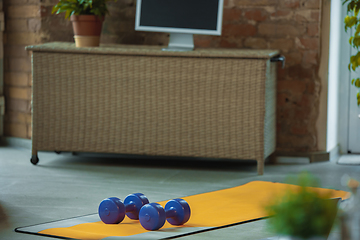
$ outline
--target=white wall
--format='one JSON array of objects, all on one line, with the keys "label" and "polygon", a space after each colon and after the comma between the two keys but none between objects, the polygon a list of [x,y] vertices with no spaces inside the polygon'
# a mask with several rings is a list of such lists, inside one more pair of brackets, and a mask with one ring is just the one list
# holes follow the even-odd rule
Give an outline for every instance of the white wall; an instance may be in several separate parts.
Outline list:
[{"label": "white wall", "polygon": [[327,87],[328,89],[327,120],[326,151],[329,152],[339,145],[341,153],[347,153],[348,137],[348,114],[349,78],[348,66],[350,54],[350,46],[348,42],[349,34],[345,33],[343,20],[346,15],[346,6],[342,6],[342,1],[338,0],[331,0],[330,33],[329,54],[328,83]]},{"label": "white wall", "polygon": [[328,82],[328,95],[327,118],[327,130],[326,147],[326,151],[330,151],[337,146],[338,142],[338,132],[337,130],[338,126],[339,100],[338,89],[340,77],[340,56],[341,58],[340,50],[341,36],[343,32],[342,21],[342,5],[341,1],[337,0],[332,0],[331,3],[330,33],[329,63]]}]

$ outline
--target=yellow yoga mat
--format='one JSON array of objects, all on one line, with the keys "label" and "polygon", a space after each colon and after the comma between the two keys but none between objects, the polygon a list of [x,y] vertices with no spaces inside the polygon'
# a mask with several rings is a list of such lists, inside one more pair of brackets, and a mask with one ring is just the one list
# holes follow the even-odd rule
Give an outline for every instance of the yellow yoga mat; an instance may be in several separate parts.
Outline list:
[{"label": "yellow yoga mat", "polygon": [[[221,227],[250,221],[260,219],[267,217],[266,213],[263,211],[264,205],[274,198],[274,196],[280,196],[288,189],[292,189],[296,190],[299,186],[287,184],[261,181],[254,181],[243,185],[227,189],[195,195],[181,198],[187,201],[191,209],[191,216],[188,222],[181,226],[173,226],[166,222],[164,226],[159,230],[155,231],[145,231],[137,220],[131,220],[126,217],[122,223],[108,225],[101,222],[97,214],[90,215],[27,227],[17,228],[17,232],[36,234],[74,239],[90,239],[94,240],[103,239],[111,240],[138,239],[159,239],[172,237],[189,234]],[[329,194],[330,198],[340,198],[344,200],[349,197],[349,193],[344,191],[320,188],[313,188],[320,193]],[[164,207],[167,201],[157,202]]]}]

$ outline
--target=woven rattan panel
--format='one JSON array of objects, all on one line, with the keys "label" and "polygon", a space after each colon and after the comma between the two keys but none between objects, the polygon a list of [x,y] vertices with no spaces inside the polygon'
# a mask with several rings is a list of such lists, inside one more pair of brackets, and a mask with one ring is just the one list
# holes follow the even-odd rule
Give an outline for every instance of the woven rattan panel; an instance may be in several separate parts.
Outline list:
[{"label": "woven rattan panel", "polygon": [[277,65],[268,61],[267,64],[266,72],[265,95],[265,114],[264,125],[265,123],[264,130],[264,158],[268,157],[272,153],[275,151],[276,145],[276,75]]},{"label": "woven rattan panel", "polygon": [[276,141],[272,135],[269,141],[264,141],[265,111],[265,87],[272,85],[265,84],[269,59],[204,58],[118,55],[33,52],[33,147],[36,151],[45,150],[120,153],[177,156],[208,157],[238,159],[255,159],[264,158],[264,143]]}]

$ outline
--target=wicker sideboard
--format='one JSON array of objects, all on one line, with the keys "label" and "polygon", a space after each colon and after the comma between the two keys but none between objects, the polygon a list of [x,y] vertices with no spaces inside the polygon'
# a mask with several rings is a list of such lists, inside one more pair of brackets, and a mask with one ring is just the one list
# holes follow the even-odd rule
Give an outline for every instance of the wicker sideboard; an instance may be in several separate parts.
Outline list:
[{"label": "wicker sideboard", "polygon": [[263,175],[264,161],[275,149],[276,65],[269,60],[279,52],[272,50],[201,49],[190,52],[164,52],[157,46],[105,45],[98,48],[76,48],[73,43],[56,43],[28,46],[27,50],[32,51],[33,92],[32,99],[32,162],[37,164],[37,151],[59,151],[112,153],[165,156],[200,157],[208,158],[257,160],[258,166],[258,173]]}]

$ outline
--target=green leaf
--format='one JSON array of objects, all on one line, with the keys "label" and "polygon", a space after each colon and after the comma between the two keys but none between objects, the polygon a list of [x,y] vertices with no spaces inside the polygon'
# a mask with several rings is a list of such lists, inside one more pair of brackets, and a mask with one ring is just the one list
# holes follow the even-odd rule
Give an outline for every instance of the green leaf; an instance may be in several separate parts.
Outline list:
[{"label": "green leaf", "polygon": [[62,12],[66,12],[65,17],[66,19],[70,17],[70,16],[74,14],[79,15],[83,14],[96,15],[100,17],[104,16],[109,13],[105,2],[112,1],[116,2],[118,0],[59,0],[59,2],[54,6],[52,10],[52,14],[58,14]]},{"label": "green leaf", "polygon": [[355,81],[354,85],[358,88],[360,88],[360,80],[358,77]]},{"label": "green leaf", "polygon": [[349,42],[350,46],[352,44],[354,37],[350,37]]},{"label": "green leaf", "polygon": [[295,236],[304,239],[314,236],[322,236],[331,229],[332,223],[331,218],[336,216],[336,207],[334,206],[332,201],[324,200],[330,196],[328,195],[323,195],[309,189],[308,187],[319,186],[318,181],[311,175],[305,172],[299,175],[289,183],[301,186],[298,191],[288,190],[284,196],[279,198],[279,196],[274,195],[274,199],[269,201],[269,205],[265,206],[266,212],[272,217],[268,219],[269,227],[278,234]]}]

